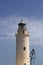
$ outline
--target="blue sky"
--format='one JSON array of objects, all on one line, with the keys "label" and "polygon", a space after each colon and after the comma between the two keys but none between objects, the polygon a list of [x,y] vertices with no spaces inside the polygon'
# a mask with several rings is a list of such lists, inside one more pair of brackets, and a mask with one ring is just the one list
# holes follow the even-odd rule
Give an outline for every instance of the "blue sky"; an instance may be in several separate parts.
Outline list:
[{"label": "blue sky", "polygon": [[0,65],[15,65],[16,64],[15,60],[16,62],[15,57],[16,59],[16,41],[15,34],[18,28],[18,23],[20,22],[21,18],[26,22],[28,31],[29,31],[30,35],[30,49],[35,48],[36,50],[36,63],[32,65],[43,65],[43,57],[42,59],[43,51],[42,53],[43,47],[43,1],[41,0],[0,0]]},{"label": "blue sky", "polygon": [[27,16],[31,17],[32,16],[36,18],[43,18],[43,1],[41,0],[42,1],[38,0],[0,0],[0,17],[2,16],[6,16],[10,15],[8,16],[12,15],[16,15]]}]

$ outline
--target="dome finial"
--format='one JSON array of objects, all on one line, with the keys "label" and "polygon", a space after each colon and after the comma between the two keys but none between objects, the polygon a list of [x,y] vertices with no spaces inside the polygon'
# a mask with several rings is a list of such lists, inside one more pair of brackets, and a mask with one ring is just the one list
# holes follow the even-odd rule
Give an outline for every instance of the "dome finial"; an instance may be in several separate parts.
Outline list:
[{"label": "dome finial", "polygon": [[21,19],[20,23],[25,24],[26,24],[22,18]]},{"label": "dome finial", "polygon": [[21,17],[21,22],[23,22],[23,19]]},{"label": "dome finial", "polygon": [[25,25],[26,25],[26,24],[22,18],[20,22],[18,25],[23,25],[21,24]]}]

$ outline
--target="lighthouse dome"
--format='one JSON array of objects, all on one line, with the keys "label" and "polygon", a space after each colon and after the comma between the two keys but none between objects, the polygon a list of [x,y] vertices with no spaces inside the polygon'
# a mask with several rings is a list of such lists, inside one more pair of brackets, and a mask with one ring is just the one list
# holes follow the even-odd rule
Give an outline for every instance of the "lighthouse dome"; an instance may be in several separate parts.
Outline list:
[{"label": "lighthouse dome", "polygon": [[26,23],[21,19],[20,23],[17,25],[22,25],[22,24],[26,25]]}]

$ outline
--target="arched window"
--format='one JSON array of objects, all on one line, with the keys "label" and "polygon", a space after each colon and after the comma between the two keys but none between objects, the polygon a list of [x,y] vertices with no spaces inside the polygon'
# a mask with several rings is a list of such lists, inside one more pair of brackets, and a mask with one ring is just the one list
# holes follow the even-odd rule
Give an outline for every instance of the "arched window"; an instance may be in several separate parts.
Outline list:
[{"label": "arched window", "polygon": [[26,65],[26,63],[23,64]]},{"label": "arched window", "polygon": [[26,50],[26,47],[23,47],[24,50]]}]

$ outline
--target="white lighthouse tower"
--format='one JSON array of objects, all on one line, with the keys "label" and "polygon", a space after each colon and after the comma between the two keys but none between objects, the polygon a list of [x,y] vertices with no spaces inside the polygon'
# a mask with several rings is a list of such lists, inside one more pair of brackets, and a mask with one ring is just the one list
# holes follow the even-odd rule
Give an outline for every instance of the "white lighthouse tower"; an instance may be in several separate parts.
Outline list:
[{"label": "white lighthouse tower", "polygon": [[30,65],[30,56],[29,53],[30,55],[29,44],[29,34],[26,27],[26,23],[22,20],[21,21],[18,25],[18,29],[16,35],[16,65]]}]

